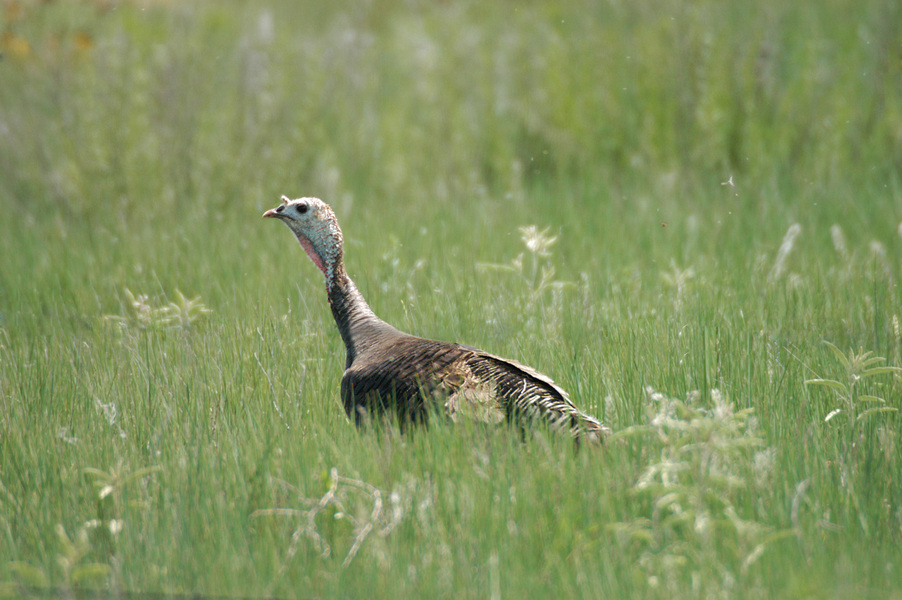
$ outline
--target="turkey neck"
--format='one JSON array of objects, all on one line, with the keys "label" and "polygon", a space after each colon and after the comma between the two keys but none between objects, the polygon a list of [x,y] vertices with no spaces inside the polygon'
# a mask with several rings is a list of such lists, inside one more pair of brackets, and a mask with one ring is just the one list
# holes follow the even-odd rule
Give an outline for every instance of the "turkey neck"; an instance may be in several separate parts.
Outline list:
[{"label": "turkey neck", "polygon": [[376,316],[367,303],[353,282],[344,271],[343,266],[339,265],[331,279],[327,279],[328,298],[334,318],[347,351],[346,369],[350,367],[356,357],[383,335],[399,332]]}]

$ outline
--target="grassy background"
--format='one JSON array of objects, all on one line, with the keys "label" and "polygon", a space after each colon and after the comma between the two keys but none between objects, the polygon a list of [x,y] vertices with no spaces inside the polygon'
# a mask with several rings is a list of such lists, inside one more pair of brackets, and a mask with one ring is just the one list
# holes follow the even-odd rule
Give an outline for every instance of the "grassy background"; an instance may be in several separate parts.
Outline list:
[{"label": "grassy background", "polygon": [[[6,2],[0,25],[0,591],[23,593],[19,585],[238,595],[402,596],[887,597],[902,586],[902,430],[897,413],[824,419],[844,403],[831,388],[804,385],[811,377],[853,382],[851,399],[870,393],[899,408],[902,380],[890,372],[857,381],[822,341],[902,362],[902,184],[902,9],[892,0],[795,2],[368,2],[348,11],[314,2]],[[337,392],[344,356],[319,276],[284,228],[258,218],[281,195],[318,195],[335,206],[345,232],[348,269],[379,316],[412,333],[467,342],[526,362],[553,376],[577,401],[622,433],[606,451],[574,453],[567,441],[540,433],[524,442],[508,432],[438,426],[406,436],[355,430],[341,410]],[[328,501],[313,523],[332,553],[324,558],[302,516],[258,511],[308,508],[334,484],[344,507]],[[534,223],[558,238],[548,257],[529,253],[516,228]],[[179,290],[213,311],[179,305]],[[354,540],[368,521],[375,527],[355,551]],[[374,490],[380,489],[385,514],[374,513]],[[126,291],[147,296],[136,310]]]}]

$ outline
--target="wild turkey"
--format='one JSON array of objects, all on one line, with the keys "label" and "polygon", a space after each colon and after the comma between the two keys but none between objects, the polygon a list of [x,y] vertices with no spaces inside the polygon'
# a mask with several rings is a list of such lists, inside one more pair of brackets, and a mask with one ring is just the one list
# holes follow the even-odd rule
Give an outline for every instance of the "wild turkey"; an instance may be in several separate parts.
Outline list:
[{"label": "wild turkey", "polygon": [[396,413],[402,422],[427,420],[430,411],[444,412],[453,422],[465,417],[496,423],[506,420],[524,424],[532,420],[542,419],[575,437],[600,442],[611,431],[593,417],[577,409],[565,392],[546,376],[525,365],[465,345],[430,340],[403,333],[376,316],[345,271],[343,259],[343,237],[334,212],[327,204],[316,198],[289,199],[282,195],[282,204],[264,213],[263,217],[279,218],[290,228],[312,261],[324,274],[330,307],[347,351],[346,369],[341,382],[341,395],[346,413],[359,425],[375,414]]}]

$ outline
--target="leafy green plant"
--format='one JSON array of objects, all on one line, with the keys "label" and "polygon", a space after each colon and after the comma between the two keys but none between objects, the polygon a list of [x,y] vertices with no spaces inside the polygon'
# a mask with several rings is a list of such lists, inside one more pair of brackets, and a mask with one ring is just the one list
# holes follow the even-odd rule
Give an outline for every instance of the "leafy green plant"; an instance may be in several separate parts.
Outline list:
[{"label": "leafy green plant", "polygon": [[151,305],[148,295],[144,294],[134,294],[126,287],[125,294],[128,300],[127,309],[127,314],[122,316],[112,315],[106,315],[104,319],[117,325],[123,330],[140,330],[173,328],[185,331],[197,321],[213,311],[202,302],[200,296],[188,299],[180,290],[176,290],[177,300],[158,306]]},{"label": "leafy green plant", "polygon": [[766,483],[773,465],[772,452],[757,434],[753,408],[736,411],[719,390],[711,390],[711,408],[702,405],[702,394],[693,391],[685,400],[672,399],[647,387],[646,424],[631,427],[615,434],[614,439],[641,436],[654,459],[645,467],[630,491],[633,496],[648,503],[650,513],[646,516],[610,525],[626,547],[637,553],[637,563],[648,586],[666,595],[681,597],[688,593],[708,595],[714,592],[729,594],[771,543],[791,534],[742,515],[744,510],[737,505],[740,495]]},{"label": "leafy green plant", "polygon": [[526,252],[521,252],[508,263],[480,263],[476,266],[482,270],[507,272],[515,274],[522,283],[527,293],[530,304],[535,303],[543,293],[549,290],[558,290],[572,284],[568,282],[559,281],[555,279],[555,268],[548,259],[552,256],[551,248],[557,243],[557,236],[548,235],[549,228],[540,229],[535,225],[518,227],[522,242],[526,247]]},{"label": "leafy green plant", "polygon": [[[124,460],[120,458],[115,465],[108,470],[103,470],[91,467],[82,467],[82,473],[89,479],[96,490],[96,499],[99,507],[98,516],[102,519],[117,519],[122,517],[122,501],[123,491],[128,487],[140,482],[149,476],[162,470],[160,466],[155,465],[141,468],[131,471],[125,466]],[[135,506],[142,506],[141,501],[135,501]]]},{"label": "leafy green plant", "polygon": [[887,361],[882,357],[874,356],[872,351],[850,350],[847,355],[831,342],[823,341],[844,371],[839,379],[816,378],[806,380],[805,385],[825,387],[832,391],[834,401],[838,401],[838,405],[827,414],[824,420],[828,422],[845,412],[850,429],[850,433],[854,433],[858,425],[866,419],[881,414],[897,412],[897,407],[889,406],[883,397],[862,393],[863,381],[883,375],[902,375],[902,368],[882,365]]},{"label": "leafy green plant", "polygon": [[[510,314],[521,315],[526,326],[534,325],[537,318],[541,319],[540,323],[546,334],[552,334],[559,328],[562,305],[562,291],[574,283],[556,279],[556,270],[551,260],[552,254],[551,248],[557,243],[557,236],[548,235],[549,228],[540,229],[535,225],[518,227],[521,239],[526,248],[508,263],[477,263],[479,270],[513,274],[516,285],[516,293],[505,297],[505,305],[511,310]],[[551,293],[551,302],[547,303],[547,295]]]},{"label": "leafy green plant", "polygon": [[[71,538],[62,524],[57,524],[55,528],[57,547],[56,562],[60,569],[61,579],[61,587],[65,592],[97,582],[109,576],[111,569],[108,563],[92,562],[87,558],[94,549],[89,538],[89,532],[100,525],[95,521],[90,521],[81,526]],[[7,564],[8,570],[15,575],[19,585],[23,585],[32,588],[49,588],[51,579],[45,570],[23,561],[14,561]],[[8,585],[10,593],[15,591],[15,585]]]}]

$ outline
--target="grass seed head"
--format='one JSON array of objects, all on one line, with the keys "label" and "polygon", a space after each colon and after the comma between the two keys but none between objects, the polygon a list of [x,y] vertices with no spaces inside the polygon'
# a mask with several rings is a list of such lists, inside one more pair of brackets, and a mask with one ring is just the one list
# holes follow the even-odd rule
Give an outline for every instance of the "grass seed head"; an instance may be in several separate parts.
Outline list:
[{"label": "grass seed head", "polygon": [[784,237],[776,257],[772,268],[768,278],[769,282],[773,283],[780,279],[784,274],[786,269],[786,262],[793,249],[796,240],[801,232],[801,226],[797,223],[793,223],[788,229]]},{"label": "grass seed head", "polygon": [[849,256],[845,238],[842,229],[838,224],[833,224],[830,229],[830,233],[834,248],[838,255],[844,260],[848,260]]}]

